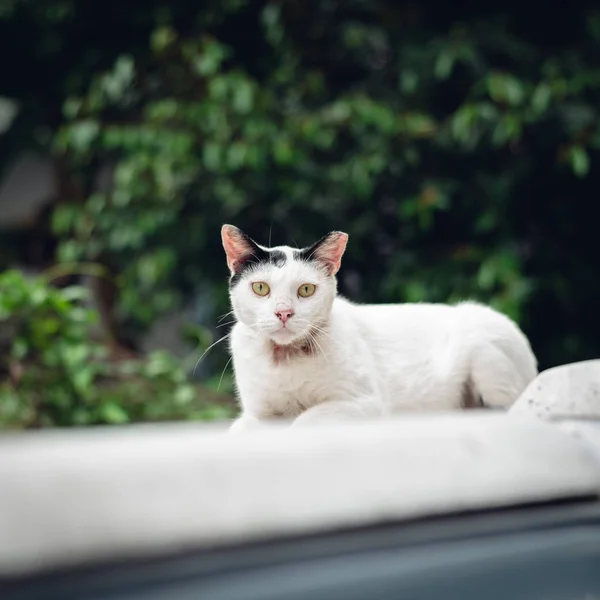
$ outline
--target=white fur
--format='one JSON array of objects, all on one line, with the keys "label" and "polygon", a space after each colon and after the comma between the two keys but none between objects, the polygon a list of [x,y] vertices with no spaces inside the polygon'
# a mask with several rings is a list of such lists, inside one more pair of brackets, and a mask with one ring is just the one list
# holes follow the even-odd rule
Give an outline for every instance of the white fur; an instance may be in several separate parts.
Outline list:
[{"label": "white fur", "polygon": [[[232,290],[231,299],[237,322],[231,333],[230,345],[242,414],[232,427],[233,432],[259,426],[275,418],[293,419],[295,425],[340,418],[385,416],[396,411],[428,411],[461,409],[467,386],[481,396],[486,406],[509,407],[537,374],[537,364],[526,337],[509,318],[487,307],[473,303],[463,303],[456,306],[433,304],[356,305],[337,295],[335,278],[313,263],[294,260],[292,248],[280,247],[288,258],[283,267],[268,265],[253,268]],[[314,354],[300,354],[277,364],[273,358],[273,344],[295,344],[311,335],[315,335]],[[288,305],[296,312],[284,329],[275,314],[275,306]],[[252,282],[265,281],[272,288],[268,297],[258,297],[252,290]],[[298,287],[305,282],[316,285],[316,293],[307,299],[297,296]]]}]

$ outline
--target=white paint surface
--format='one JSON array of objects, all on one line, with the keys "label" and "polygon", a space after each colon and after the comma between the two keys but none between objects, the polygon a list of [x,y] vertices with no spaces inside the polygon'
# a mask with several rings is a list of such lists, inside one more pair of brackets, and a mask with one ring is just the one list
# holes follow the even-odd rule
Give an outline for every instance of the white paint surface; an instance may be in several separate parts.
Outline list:
[{"label": "white paint surface", "polygon": [[0,574],[23,572],[102,559],[147,556],[186,549],[389,522],[465,510],[510,506],[528,502],[573,497],[600,492],[600,465],[582,443],[554,427],[532,419],[496,414],[458,414],[399,418],[381,422],[318,426],[304,429],[274,428],[232,437],[216,426],[149,426],[5,435],[0,442]]}]

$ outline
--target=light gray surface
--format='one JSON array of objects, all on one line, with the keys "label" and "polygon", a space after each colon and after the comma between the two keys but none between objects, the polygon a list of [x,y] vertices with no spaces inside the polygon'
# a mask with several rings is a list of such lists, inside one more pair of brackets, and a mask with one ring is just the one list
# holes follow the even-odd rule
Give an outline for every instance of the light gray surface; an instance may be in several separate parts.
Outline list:
[{"label": "light gray surface", "polygon": [[556,426],[566,433],[570,435],[574,438],[584,443],[588,449],[595,457],[600,465],[600,421],[572,420],[566,420],[562,421],[556,421]]},{"label": "light gray surface", "polygon": [[549,419],[557,417],[591,417],[600,418],[600,359],[581,362],[564,365],[543,371],[526,389],[509,411],[513,414],[530,414],[543,419]]},{"label": "light gray surface", "polygon": [[466,510],[507,506],[597,493],[600,489],[600,465],[581,442],[536,419],[494,414],[458,414],[399,418],[391,421],[298,429],[277,428],[231,437],[218,428],[185,425],[60,432],[43,432],[4,436],[0,443],[0,574],[16,573],[91,560],[148,555],[210,545],[255,540],[287,534],[307,533]]}]

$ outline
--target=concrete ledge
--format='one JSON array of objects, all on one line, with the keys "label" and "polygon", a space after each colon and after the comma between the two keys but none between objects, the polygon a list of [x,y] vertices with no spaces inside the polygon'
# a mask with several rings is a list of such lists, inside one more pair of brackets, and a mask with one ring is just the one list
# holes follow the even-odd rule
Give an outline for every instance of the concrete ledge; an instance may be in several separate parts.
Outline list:
[{"label": "concrete ledge", "polygon": [[0,575],[15,574],[108,559],[149,556],[188,549],[387,522],[446,513],[592,495],[600,492],[600,467],[583,443],[540,421],[497,414],[458,414],[399,417],[391,421],[291,429],[274,428],[241,436],[229,436],[217,428],[187,425],[42,432],[6,435],[0,441]]}]

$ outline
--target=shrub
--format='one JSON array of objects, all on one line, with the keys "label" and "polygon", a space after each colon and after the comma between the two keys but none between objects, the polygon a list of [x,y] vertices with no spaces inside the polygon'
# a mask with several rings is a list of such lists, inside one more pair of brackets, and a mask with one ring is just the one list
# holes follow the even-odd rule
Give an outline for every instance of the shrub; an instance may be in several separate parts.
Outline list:
[{"label": "shrub", "polygon": [[230,416],[234,408],[229,398],[190,383],[184,370],[174,357],[163,351],[153,353],[141,359],[118,361],[110,360],[106,347],[95,338],[93,330],[98,314],[83,305],[86,294],[84,288],[74,287],[59,290],[51,286],[42,278],[29,278],[14,270],[0,273],[0,427],[27,428],[55,426],[76,426],[187,419],[213,420]]}]

